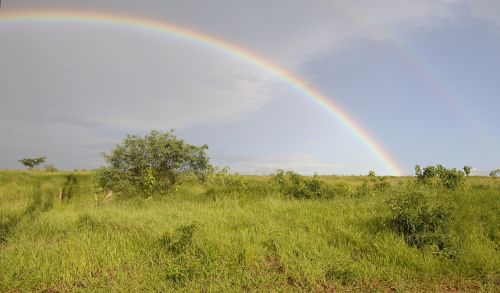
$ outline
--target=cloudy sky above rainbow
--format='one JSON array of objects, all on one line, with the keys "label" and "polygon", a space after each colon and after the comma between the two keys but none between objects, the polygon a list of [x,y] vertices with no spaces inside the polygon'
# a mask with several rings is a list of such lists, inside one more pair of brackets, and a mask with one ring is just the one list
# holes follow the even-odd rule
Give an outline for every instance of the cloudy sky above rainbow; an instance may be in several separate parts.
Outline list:
[{"label": "cloudy sky above rainbow", "polygon": [[177,135],[195,144],[208,144],[213,164],[230,167],[233,172],[256,174],[270,173],[279,168],[293,170],[306,174],[363,174],[372,169],[381,174],[411,174],[414,165],[441,164],[452,167],[473,166],[478,175],[500,166],[500,123],[500,2],[495,0],[307,1],[122,1],[2,0],[0,18],[0,168],[19,168],[18,158],[43,155],[60,169],[95,168],[103,164],[101,153],[108,151],[127,134],[144,134],[153,129],[176,129]]}]

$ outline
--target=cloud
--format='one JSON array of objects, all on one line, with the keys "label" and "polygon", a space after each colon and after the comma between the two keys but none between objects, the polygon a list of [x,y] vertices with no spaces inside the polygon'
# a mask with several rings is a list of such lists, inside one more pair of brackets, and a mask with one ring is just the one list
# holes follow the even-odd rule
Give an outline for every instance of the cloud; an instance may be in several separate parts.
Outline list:
[{"label": "cloud", "polygon": [[231,169],[231,172],[236,172],[244,174],[269,174],[273,173],[278,169],[289,170],[310,175],[316,172],[322,174],[331,174],[336,170],[338,170],[344,167],[342,164],[323,162],[318,161],[317,159],[310,155],[280,156],[242,156],[220,155],[213,155],[213,161],[220,165],[230,165]]},{"label": "cloud", "polygon": [[[38,145],[31,135],[35,134],[45,138],[44,148],[48,151],[55,145],[54,155],[77,161],[91,161],[91,154],[109,133],[141,133],[150,129],[184,128],[214,122],[226,122],[244,118],[284,92],[285,85],[269,74],[219,51],[180,40],[138,30],[97,25],[88,25],[26,24],[0,26],[0,96],[2,105],[0,109],[1,136],[6,132],[5,128],[17,129],[16,139],[4,141],[2,147],[15,157],[18,144]],[[146,1],[110,1],[17,0],[3,4],[3,10],[18,9],[80,9],[95,10],[163,20],[200,31],[238,44],[300,75],[303,65],[325,54],[348,49],[357,39],[395,38],[408,31],[435,24],[444,18],[453,17],[453,6],[457,1],[448,0],[314,1],[291,0],[269,1]],[[332,167],[303,157],[294,159],[311,169]],[[257,159],[264,169],[276,166],[271,159]],[[249,161],[244,168],[258,170],[258,166]],[[80,146],[80,151],[68,152],[74,146]]]},{"label": "cloud", "polygon": [[[282,93],[274,77],[247,64],[219,52],[171,38],[126,29],[96,26],[87,27],[51,25],[24,26],[0,28],[2,65],[0,69],[0,91],[3,106],[0,112],[4,117],[22,117],[43,122],[70,123],[89,126],[101,126],[138,129],[157,128],[180,128],[210,121],[224,121],[241,118],[261,107],[270,99]],[[162,19],[211,34],[244,46],[293,71],[298,71],[307,62],[325,53],[347,48],[352,41],[361,38],[373,38],[391,37],[402,31],[434,22],[438,19],[451,16],[453,0],[435,0],[413,1],[408,0],[356,1],[250,1],[183,1],[167,4],[155,1],[145,1],[140,5],[115,1],[86,1],[81,3],[64,1],[23,1],[10,2],[4,9],[37,8],[58,8],[106,10]]]},{"label": "cloud", "polygon": [[107,28],[97,30],[93,28],[62,28],[52,25],[41,27],[18,27],[14,30],[0,29],[0,37],[6,42],[0,49],[2,64],[0,71],[0,92],[3,106],[0,110],[1,120],[19,120],[36,123],[61,123],[92,127],[101,126],[134,129],[160,128],[165,129],[184,127],[208,121],[239,118],[258,108],[270,98],[267,87],[273,83],[274,77],[222,54],[163,37],[151,36],[119,31]]},{"label": "cloud", "polygon": [[[205,1],[189,0],[170,2],[148,0],[144,1],[125,2],[121,0],[93,1],[74,1],[54,0],[48,1],[18,0],[6,5],[5,9],[77,9],[108,11],[115,14],[125,14],[154,19],[163,20],[210,34],[249,48],[267,58],[291,70],[297,70],[304,63],[327,51],[345,49],[356,39],[376,39],[382,37],[393,37],[412,29],[439,23],[441,19],[453,17],[455,5],[463,0],[383,0],[375,1],[353,0],[281,0],[273,1],[219,0]],[[474,5],[481,7],[492,6],[493,0],[478,0],[486,4]]]},{"label": "cloud", "polygon": [[498,27],[500,27],[500,1],[496,0],[471,0],[466,2],[470,9],[471,15],[480,18],[486,19],[493,22]]}]

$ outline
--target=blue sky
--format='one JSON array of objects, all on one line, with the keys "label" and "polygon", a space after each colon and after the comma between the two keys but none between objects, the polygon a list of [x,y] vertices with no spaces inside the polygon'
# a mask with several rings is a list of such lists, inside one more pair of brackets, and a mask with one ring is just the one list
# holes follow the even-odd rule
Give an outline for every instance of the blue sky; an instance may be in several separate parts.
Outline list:
[{"label": "blue sky", "polygon": [[[4,24],[0,23],[0,137],[0,168],[19,168],[18,158],[43,155],[60,168],[94,168],[104,164],[100,153],[108,151],[127,134],[143,134],[152,129],[175,129],[179,136],[194,144],[208,144],[213,164],[229,166],[234,173],[270,173],[277,168],[290,169],[307,174],[363,174],[372,169],[383,175],[389,172],[387,166],[333,116],[283,82],[268,73],[222,52],[170,37],[124,28],[55,23]],[[500,104],[500,2],[493,0],[463,1],[459,0],[385,1],[242,1],[86,1],[82,3],[63,1],[5,0],[1,11],[51,9],[94,10],[166,21],[210,34],[251,50],[306,80],[352,116],[391,154],[407,174],[411,174],[414,164],[443,164],[451,167],[474,166],[476,174],[486,174],[489,170],[500,167],[500,136],[498,132]]]}]

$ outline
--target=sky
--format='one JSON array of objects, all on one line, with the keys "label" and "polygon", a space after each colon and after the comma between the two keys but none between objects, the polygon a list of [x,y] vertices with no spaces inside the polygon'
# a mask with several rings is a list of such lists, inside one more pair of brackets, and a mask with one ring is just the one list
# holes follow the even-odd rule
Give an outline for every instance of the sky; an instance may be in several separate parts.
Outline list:
[{"label": "sky", "polygon": [[342,120],[289,83],[267,69],[215,47],[166,34],[125,26],[73,21],[2,21],[2,15],[22,11],[66,11],[95,12],[165,22],[214,37],[249,51],[299,78],[324,96],[352,119],[397,164],[401,174],[412,174],[415,164],[425,165],[438,164],[459,168],[471,164],[475,174],[483,174],[500,167],[500,0],[345,0],[206,1],[114,0],[63,1],[3,0],[0,15],[0,169],[14,169],[23,167],[16,161],[23,157],[46,156],[48,162],[61,169],[93,169],[105,164],[101,153],[108,152],[128,134],[144,135],[153,129],[166,131],[174,128],[177,136],[195,145],[208,144],[211,161],[214,165],[229,166],[231,171],[246,174],[270,174],[278,168],[308,174],[367,174],[369,170],[394,175],[394,170]]}]

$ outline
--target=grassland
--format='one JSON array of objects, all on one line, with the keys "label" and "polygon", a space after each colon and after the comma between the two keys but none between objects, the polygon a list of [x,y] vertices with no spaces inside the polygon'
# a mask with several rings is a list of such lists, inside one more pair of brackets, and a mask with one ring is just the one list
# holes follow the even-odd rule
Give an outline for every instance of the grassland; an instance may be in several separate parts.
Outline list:
[{"label": "grassland", "polygon": [[[32,291],[119,292],[232,292],[239,291],[262,292],[344,292],[500,292],[499,222],[500,200],[500,181],[482,177],[468,177],[465,187],[452,191],[430,187],[422,190],[432,201],[445,199],[454,205],[447,232],[452,240],[452,254],[443,254],[431,246],[417,247],[411,245],[387,224],[392,215],[387,202],[414,179],[408,178],[392,178],[382,192],[367,186],[365,177],[321,177],[322,181],[336,190],[335,195],[327,199],[297,199],[284,194],[269,177],[251,177],[233,178],[238,184],[219,186],[190,181],[171,194],[147,198],[141,195],[122,197],[116,194],[106,199],[106,193],[96,192],[93,173],[60,173],[0,171],[0,292]],[[58,198],[69,174],[76,176],[77,181],[63,201]]]}]

